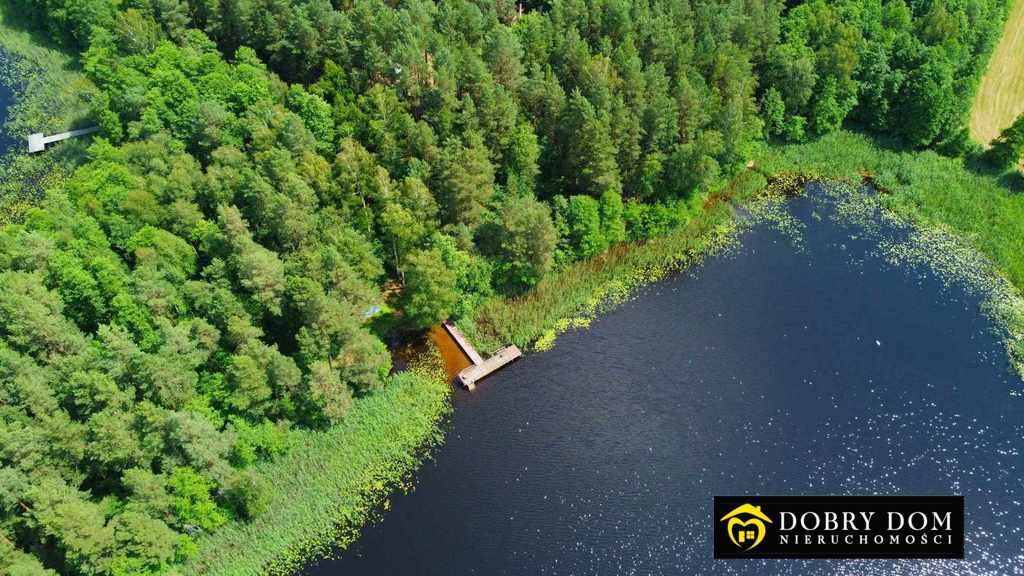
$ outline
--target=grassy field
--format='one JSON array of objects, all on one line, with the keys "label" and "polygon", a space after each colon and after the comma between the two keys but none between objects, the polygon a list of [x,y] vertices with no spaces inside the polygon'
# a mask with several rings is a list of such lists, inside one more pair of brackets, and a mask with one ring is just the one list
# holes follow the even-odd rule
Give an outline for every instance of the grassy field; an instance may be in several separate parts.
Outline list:
[{"label": "grassy field", "polygon": [[986,146],[1019,115],[1024,112],[1024,0],[1012,0],[1003,36],[992,55],[975,97],[972,109],[970,123],[970,132],[973,139]]},{"label": "grassy field", "polygon": [[254,576],[269,573],[288,573],[309,557],[325,552],[333,544],[345,545],[353,540],[378,506],[385,503],[391,491],[412,473],[418,465],[423,449],[441,441],[440,422],[450,410],[448,399],[450,385],[434,348],[407,370],[395,375],[383,390],[357,401],[342,423],[324,431],[295,431],[295,445],[286,455],[260,469],[272,488],[271,504],[266,512],[249,522],[232,522],[198,541],[199,552],[183,569],[186,574]]}]

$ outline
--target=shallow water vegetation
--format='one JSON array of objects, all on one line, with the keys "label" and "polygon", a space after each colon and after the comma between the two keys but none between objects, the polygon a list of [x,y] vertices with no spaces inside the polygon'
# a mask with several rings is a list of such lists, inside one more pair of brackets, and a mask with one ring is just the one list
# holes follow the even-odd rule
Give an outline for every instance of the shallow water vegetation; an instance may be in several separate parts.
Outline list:
[{"label": "shallow water vegetation", "polygon": [[945,225],[970,245],[981,251],[1018,287],[1024,286],[1024,201],[1024,195],[1008,188],[997,176],[977,173],[968,168],[963,159],[945,157],[930,151],[914,152],[888,149],[866,135],[844,131],[824,137],[812,143],[766,148],[757,163],[766,173],[801,172],[812,178],[860,182],[866,175],[883,191],[882,203],[895,213],[914,223],[925,227]]},{"label": "shallow water vegetation", "polygon": [[[870,228],[876,213],[894,223],[911,225],[914,229],[907,242],[882,244],[883,255],[894,264],[924,265],[945,281],[961,283],[985,297],[985,307],[1003,332],[1011,363],[1024,376],[1024,300],[1021,295],[1024,277],[1024,196],[1009,189],[995,176],[975,173],[966,166],[963,159],[943,157],[931,151],[913,152],[886,149],[865,135],[841,131],[812,143],[766,148],[758,162],[759,168],[767,173],[800,174],[807,178],[836,181],[847,184],[831,187],[838,198],[837,213],[847,220]],[[881,193],[870,197],[856,189],[867,178]]]},{"label": "shallow water vegetation", "polygon": [[802,233],[805,228],[804,224],[790,213],[786,202],[790,197],[804,186],[802,179],[784,179],[771,179],[768,184],[759,194],[746,200],[740,207],[743,218],[744,225],[749,226],[760,224],[766,224],[784,234],[796,250],[803,250],[803,238]]},{"label": "shallow water vegetation", "polygon": [[39,34],[29,32],[21,14],[11,2],[0,2],[0,83],[12,89],[17,96],[8,109],[4,133],[15,141],[14,149],[0,160],[0,224],[20,221],[42,196],[44,190],[55,187],[84,156],[85,143],[78,141],[70,141],[44,155],[27,155],[23,153],[25,135],[35,132],[54,133],[88,124],[89,100],[97,94],[97,88],[81,73],[75,56],[42,41]]},{"label": "shallow water vegetation", "polygon": [[478,308],[472,321],[465,324],[466,335],[482,349],[491,350],[510,342],[526,348],[532,343],[535,350],[546,350],[552,346],[558,333],[573,328],[586,326],[591,318],[605,306],[621,302],[640,286],[657,281],[671,271],[684,267],[725,244],[736,228],[729,207],[722,203],[696,215],[685,226],[664,236],[639,244],[621,244],[598,256],[572,264],[542,280],[531,292],[520,297],[491,299]]},{"label": "shallow water vegetation", "polygon": [[[492,349],[510,341],[542,352],[554,346],[558,334],[570,329],[587,327],[595,314],[624,300],[638,288],[728,246],[741,226],[765,222],[787,234],[797,250],[802,248],[801,224],[786,211],[785,198],[801,190],[809,180],[828,180],[836,184],[829,187],[838,218],[872,233],[881,222],[914,228],[908,242],[881,244],[880,251],[894,265],[924,265],[945,281],[962,283],[984,297],[986,308],[1003,334],[1012,365],[1024,376],[1024,303],[1018,285],[1024,278],[1024,247],[1016,251],[1005,249],[1024,242],[1018,222],[1024,222],[1024,203],[994,178],[973,173],[958,159],[950,159],[931,152],[897,152],[880,148],[865,136],[844,131],[809,144],[768,147],[761,152],[756,168],[738,175],[726,189],[709,199],[684,227],[644,243],[622,244],[602,255],[567,266],[540,283],[531,293],[516,298],[496,297],[480,306],[464,331],[483,349]],[[868,176],[884,193],[868,196],[858,186]],[[744,217],[736,221],[724,199],[736,204]],[[987,205],[971,207],[971,190]]]},{"label": "shallow water vegetation", "polygon": [[21,137],[30,132],[64,130],[88,119],[90,99],[98,90],[82,73],[76,56],[48,42],[38,33],[32,31],[32,25],[26,20],[24,11],[9,1],[0,2],[0,48],[9,58],[4,64],[0,73],[5,84],[19,89],[19,96],[8,116],[6,131],[10,134]]},{"label": "shallow water vegetation", "polygon": [[[436,433],[439,396],[404,398],[417,374],[389,377],[388,351],[366,318],[381,306],[382,292],[398,295],[395,314],[419,329],[449,317],[468,317],[467,330],[487,348],[511,342],[549,347],[561,330],[584,327],[599,309],[727,244],[738,227],[727,200],[747,198],[765,185],[757,174],[740,170],[765,131],[761,100],[771,103],[787,134],[831,131],[853,113],[861,88],[880,88],[861,104],[879,130],[904,127],[919,146],[948,142],[961,115],[949,99],[964,95],[954,76],[973,76],[1003,0],[940,1],[933,14],[915,14],[898,2],[892,15],[860,10],[856,1],[782,3],[653,0],[652,2],[549,2],[524,14],[509,2],[104,2],[100,0],[0,0],[0,41],[19,57],[10,77],[32,94],[16,110],[9,131],[17,136],[72,127],[86,103],[101,131],[88,150],[72,141],[43,155],[12,160],[1,175],[0,267],[13,290],[0,291],[0,357],[36,384],[4,422],[47,440],[29,454],[12,449],[2,462],[32,480],[9,483],[2,538],[73,575],[123,574],[143,561],[153,573],[177,569],[197,525],[201,550],[188,571],[250,572],[287,564],[366,519],[367,504],[386,492],[387,480],[409,472],[411,451]],[[302,448],[276,461],[232,445],[253,427],[299,427],[290,434]],[[33,488],[40,470],[60,478],[85,512],[40,523],[57,506]],[[178,515],[148,501],[170,481]],[[965,27],[940,26],[950,47],[925,48],[938,43],[926,23],[965,21]],[[105,442],[112,428],[129,450],[112,458]],[[160,532],[162,545],[115,546]],[[897,36],[868,33],[884,20],[900,26]],[[722,179],[741,173],[727,191],[704,198]],[[160,490],[135,490],[137,468]],[[72,56],[50,48],[51,42],[80,53],[83,76]],[[140,431],[113,425],[130,416]]]},{"label": "shallow water vegetation", "polygon": [[1011,364],[1020,375],[1024,377],[1024,300],[1019,289],[1012,284],[994,267],[990,261],[975,249],[966,245],[948,227],[936,226],[929,228],[915,229],[907,240],[900,242],[886,243],[881,246],[882,253],[891,264],[902,266],[910,265],[924,266],[945,282],[959,284],[983,298],[983,307],[1002,333]]}]

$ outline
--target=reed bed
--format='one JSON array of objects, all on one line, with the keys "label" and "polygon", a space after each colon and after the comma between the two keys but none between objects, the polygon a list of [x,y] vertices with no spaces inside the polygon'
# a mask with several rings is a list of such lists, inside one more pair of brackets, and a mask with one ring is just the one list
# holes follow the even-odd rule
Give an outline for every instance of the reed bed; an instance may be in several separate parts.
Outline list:
[{"label": "reed bed", "polygon": [[30,155],[26,154],[25,135],[35,132],[60,132],[89,123],[89,101],[96,92],[96,88],[81,72],[76,57],[53,45],[25,21],[23,11],[10,0],[0,0],[0,83],[13,89],[15,97],[8,110],[3,132],[17,140],[15,147],[0,159],[0,224],[21,221],[27,211],[36,205],[46,189],[55,187],[83,158],[85,149],[91,139],[82,139],[65,142],[44,154]]},{"label": "reed bed", "polygon": [[947,227],[972,246],[990,258],[1002,272],[1019,288],[1024,287],[1024,195],[1005,184],[1017,176],[1012,174],[999,176],[974,172],[961,159],[945,157],[931,151],[906,151],[884,148],[867,136],[849,132],[838,132],[811,143],[767,148],[758,165],[766,173],[799,172],[816,179],[856,181],[868,176],[884,193],[882,200],[888,209],[918,225]]},{"label": "reed bed", "polygon": [[232,522],[199,541],[199,553],[184,566],[183,573],[234,576],[290,573],[310,558],[328,553],[335,545],[343,548],[357,538],[362,526],[373,519],[375,512],[387,507],[387,498],[395,488],[411,489],[410,475],[443,437],[440,424],[450,411],[448,380],[436,348],[432,348],[411,363],[408,370],[395,374],[382,390],[356,401],[351,411],[341,423],[323,431],[295,431],[294,448],[279,460],[263,465],[260,472],[272,488],[271,504],[265,513],[248,522]]}]

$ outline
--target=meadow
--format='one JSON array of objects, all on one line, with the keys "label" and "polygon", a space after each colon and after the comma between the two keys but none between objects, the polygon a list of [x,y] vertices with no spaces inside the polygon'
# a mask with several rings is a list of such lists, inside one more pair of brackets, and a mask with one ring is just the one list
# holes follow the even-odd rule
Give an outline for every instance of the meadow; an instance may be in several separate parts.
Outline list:
[{"label": "meadow", "polygon": [[979,143],[986,145],[999,135],[1001,131],[1012,123],[1019,114],[1024,113],[1024,42],[1024,0],[1012,0],[1003,35],[991,57],[988,67],[982,78],[973,102],[970,121],[970,133],[972,138]]}]

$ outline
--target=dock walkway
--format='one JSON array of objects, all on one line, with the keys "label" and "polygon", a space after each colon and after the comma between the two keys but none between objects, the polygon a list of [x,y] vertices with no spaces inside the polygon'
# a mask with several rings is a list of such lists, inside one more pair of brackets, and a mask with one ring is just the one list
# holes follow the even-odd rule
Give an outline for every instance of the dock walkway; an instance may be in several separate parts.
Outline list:
[{"label": "dock walkway", "polygon": [[42,152],[48,144],[96,132],[100,129],[97,126],[75,130],[47,136],[42,133],[33,133],[28,136],[28,152],[33,153]]},{"label": "dock walkway", "polygon": [[478,353],[462,332],[454,325],[448,322],[444,322],[443,326],[462,351],[470,360],[472,364],[477,365],[485,363],[482,356]]},{"label": "dock walkway", "polygon": [[485,360],[476,350],[461,331],[451,323],[444,322],[443,326],[448,333],[462,351],[473,363],[459,372],[457,376],[459,383],[468,389],[473,390],[477,382],[511,362],[521,357],[522,353],[519,348],[514,345],[510,345],[500,349]]}]

